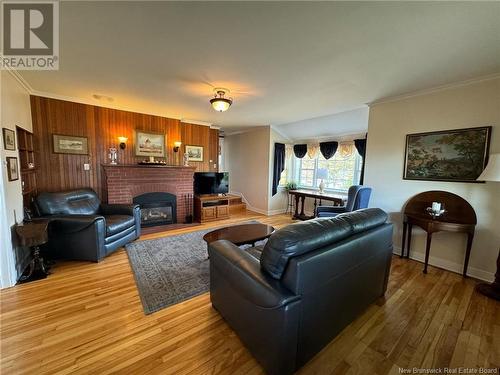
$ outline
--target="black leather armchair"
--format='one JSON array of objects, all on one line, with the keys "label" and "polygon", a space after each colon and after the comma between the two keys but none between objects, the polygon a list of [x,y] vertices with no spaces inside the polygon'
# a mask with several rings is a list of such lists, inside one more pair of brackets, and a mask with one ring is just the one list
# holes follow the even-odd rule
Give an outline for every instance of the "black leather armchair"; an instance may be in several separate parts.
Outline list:
[{"label": "black leather armchair", "polygon": [[356,212],[342,214],[333,218],[321,218],[290,225],[275,232],[264,246],[260,260],[227,241],[217,241],[209,244],[210,264],[210,295],[213,307],[220,313],[268,373],[275,375],[291,374],[305,364],[372,303],[386,291],[392,256],[392,224],[386,223],[387,214],[379,209],[363,209]]},{"label": "black leather armchair", "polygon": [[97,262],[118,248],[134,240],[140,236],[140,209],[138,205],[102,204],[94,191],[90,189],[82,189],[71,191],[51,193],[46,192],[39,194],[35,200],[35,205],[39,215],[50,219],[48,249],[53,257],[75,260],[84,260]]}]

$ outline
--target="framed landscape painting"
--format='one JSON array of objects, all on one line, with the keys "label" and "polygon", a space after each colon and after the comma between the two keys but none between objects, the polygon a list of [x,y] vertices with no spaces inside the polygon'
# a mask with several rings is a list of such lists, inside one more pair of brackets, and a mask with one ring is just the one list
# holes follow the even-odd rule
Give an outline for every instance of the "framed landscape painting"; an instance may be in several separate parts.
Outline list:
[{"label": "framed landscape painting", "polygon": [[404,179],[413,180],[427,180],[461,182],[475,182],[486,165],[491,135],[491,127],[470,128],[413,134],[406,135],[406,143]]},{"label": "framed landscape painting", "polygon": [[88,153],[88,137],[70,136],[53,134],[53,141],[54,153],[70,154],[87,155]]},{"label": "framed landscape painting", "polygon": [[147,132],[136,130],[135,145],[135,150],[136,156],[159,157],[165,157],[165,134],[160,134]]},{"label": "framed landscape painting", "polygon": [[201,146],[196,146],[186,145],[186,150],[185,150],[188,155],[188,160],[191,161],[197,161],[202,162],[203,160],[203,147]]}]

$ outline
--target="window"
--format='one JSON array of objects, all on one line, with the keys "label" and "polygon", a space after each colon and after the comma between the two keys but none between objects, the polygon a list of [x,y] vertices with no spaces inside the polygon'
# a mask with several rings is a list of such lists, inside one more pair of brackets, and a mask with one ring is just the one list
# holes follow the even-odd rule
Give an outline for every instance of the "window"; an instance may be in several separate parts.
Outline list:
[{"label": "window", "polygon": [[310,159],[307,155],[301,159],[295,158],[296,173],[298,185],[305,188],[317,188],[322,180],[316,178],[318,169],[324,168],[328,170],[328,177],[325,181],[326,189],[341,192],[347,192],[348,188],[352,185],[358,184],[360,179],[361,169],[361,163],[362,159],[355,150],[348,157],[341,156],[338,152],[331,158],[327,160],[323,157],[321,153],[314,159]]}]

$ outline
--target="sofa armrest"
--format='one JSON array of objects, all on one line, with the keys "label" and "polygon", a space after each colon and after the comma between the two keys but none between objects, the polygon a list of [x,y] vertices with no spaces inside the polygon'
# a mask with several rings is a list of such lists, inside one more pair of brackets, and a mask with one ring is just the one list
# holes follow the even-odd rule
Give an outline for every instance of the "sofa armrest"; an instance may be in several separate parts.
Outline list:
[{"label": "sofa armrest", "polygon": [[211,243],[209,246],[211,277],[217,277],[222,279],[240,293],[241,297],[260,307],[272,309],[279,308],[292,302],[300,299],[300,297],[294,294],[280,284],[280,282],[266,275],[261,270],[259,261],[229,241],[221,240]]},{"label": "sofa armrest", "polygon": [[102,224],[105,229],[105,218],[100,215],[66,215],[64,216],[53,216],[47,217],[50,219],[49,228],[54,231],[68,233],[72,233],[81,231],[93,225],[100,224],[100,220]]},{"label": "sofa armrest", "polygon": [[134,213],[138,210],[140,210],[139,205],[129,204],[101,204],[100,206],[100,210],[101,214],[106,215],[125,215],[134,216]]}]

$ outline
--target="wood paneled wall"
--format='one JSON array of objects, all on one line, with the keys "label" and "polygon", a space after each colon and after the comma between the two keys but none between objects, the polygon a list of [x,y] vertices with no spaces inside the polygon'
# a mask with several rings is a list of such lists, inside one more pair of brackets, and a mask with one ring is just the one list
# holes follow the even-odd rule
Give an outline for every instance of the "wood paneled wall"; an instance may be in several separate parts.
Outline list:
[{"label": "wood paneled wall", "polygon": [[[191,162],[190,164],[197,167],[197,171],[218,171],[218,130],[199,125],[184,123],[174,119],[95,106],[36,96],[31,96],[31,104],[37,174],[38,191],[58,191],[86,187],[91,187],[101,195],[102,185],[102,170],[101,165],[109,162],[108,151],[111,146],[118,148],[118,158],[119,164],[134,164],[145,158],[135,156],[134,139],[136,129],[166,134],[166,160],[169,165],[180,165],[183,161],[183,155],[186,145],[204,146],[204,162]],[[57,154],[53,152],[53,134],[88,137],[89,155]],[[119,149],[118,136],[128,137],[126,150]],[[182,146],[178,153],[173,152],[175,141],[182,141]],[[84,163],[89,163],[92,168],[88,171],[84,170]]]}]

